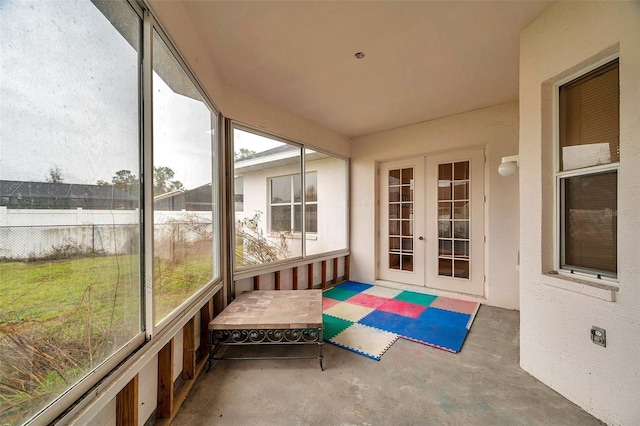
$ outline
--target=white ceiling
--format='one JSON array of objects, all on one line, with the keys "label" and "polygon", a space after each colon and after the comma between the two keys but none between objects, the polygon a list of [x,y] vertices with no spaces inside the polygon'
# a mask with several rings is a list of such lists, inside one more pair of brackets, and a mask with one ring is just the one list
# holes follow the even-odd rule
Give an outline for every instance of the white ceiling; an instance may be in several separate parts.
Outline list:
[{"label": "white ceiling", "polygon": [[[308,1],[292,2],[196,1],[182,0],[198,35],[209,50],[220,76],[225,84],[294,113],[343,135],[352,137],[517,100],[518,93],[519,32],[552,2],[547,1],[443,2],[356,1],[350,2]],[[364,59],[356,60],[353,55],[360,50],[366,54]]]}]

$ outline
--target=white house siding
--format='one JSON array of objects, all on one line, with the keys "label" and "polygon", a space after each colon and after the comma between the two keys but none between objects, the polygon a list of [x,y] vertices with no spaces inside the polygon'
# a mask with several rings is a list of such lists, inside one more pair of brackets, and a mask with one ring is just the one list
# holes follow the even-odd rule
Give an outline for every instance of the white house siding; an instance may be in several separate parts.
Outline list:
[{"label": "white house siding", "polygon": [[378,220],[376,216],[377,184],[377,166],[381,162],[479,146],[484,147],[487,160],[485,167],[485,192],[487,199],[485,210],[485,231],[487,238],[485,249],[486,303],[511,309],[517,309],[519,300],[517,264],[518,260],[518,174],[504,178],[496,173],[502,157],[517,154],[518,134],[518,103],[512,103],[434,120],[357,138],[352,140],[351,180],[351,279],[371,283],[376,279],[377,243]]},{"label": "white house siding", "polygon": [[[640,232],[640,49],[640,2],[559,2],[544,12],[521,33],[520,91],[520,174],[521,328],[521,367],[607,424],[640,425],[640,249],[638,243]],[[614,54],[619,50],[620,63],[620,166],[618,174],[618,269],[619,291],[614,301],[610,301],[610,293],[544,274],[553,267],[553,186],[552,171],[553,129],[551,124],[553,117],[551,94],[553,85]],[[590,341],[590,328],[595,325],[606,329],[607,347],[597,346]]]},{"label": "white house siding", "polygon": [[[348,219],[346,207],[348,200],[346,196],[347,189],[347,170],[345,161],[337,158],[326,158],[318,160],[305,162],[306,173],[313,172],[317,173],[318,215],[318,226],[317,233],[308,234],[306,245],[308,255],[346,249],[348,236],[346,223]],[[268,179],[274,177],[299,174],[301,169],[298,165],[273,168],[243,174],[244,196],[244,207],[242,212],[236,212],[236,220],[246,217],[251,217],[258,211],[263,212],[260,224],[265,236],[270,236],[268,229],[269,219],[269,194]],[[291,258],[301,256],[301,238],[295,235],[287,240]]]}]

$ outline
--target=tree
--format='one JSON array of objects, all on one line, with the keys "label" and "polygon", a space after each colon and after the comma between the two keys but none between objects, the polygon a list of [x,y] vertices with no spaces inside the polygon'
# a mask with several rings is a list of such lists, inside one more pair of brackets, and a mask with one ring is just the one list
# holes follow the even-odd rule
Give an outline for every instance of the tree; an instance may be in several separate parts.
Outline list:
[{"label": "tree", "polygon": [[256,152],[252,150],[250,150],[246,148],[240,148],[239,151],[235,151],[234,154],[234,159],[237,161],[245,159],[255,154],[256,154]]},{"label": "tree", "polygon": [[112,177],[112,184],[116,187],[122,190],[130,192],[136,185],[138,181],[137,177],[128,170],[120,170],[115,173],[115,176]]},{"label": "tree", "polygon": [[185,190],[184,186],[181,182],[177,180],[173,180],[175,173],[171,168],[164,166],[154,166],[154,194],[155,196],[163,194],[169,192],[177,190]]},{"label": "tree", "polygon": [[63,181],[62,172],[61,168],[57,165],[53,165],[55,166],[49,168],[48,171],[48,175],[49,175],[46,179],[47,182],[54,183],[62,183]]}]

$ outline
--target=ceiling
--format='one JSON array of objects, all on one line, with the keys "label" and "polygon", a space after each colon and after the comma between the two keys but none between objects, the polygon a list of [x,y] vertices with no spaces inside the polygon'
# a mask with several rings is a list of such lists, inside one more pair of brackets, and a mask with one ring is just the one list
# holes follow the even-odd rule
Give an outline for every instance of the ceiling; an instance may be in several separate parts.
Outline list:
[{"label": "ceiling", "polygon": [[[352,137],[518,100],[519,32],[552,2],[545,1],[462,1],[431,2],[369,1],[308,1],[292,2],[198,1],[184,0],[184,5],[196,31],[210,53],[223,82],[227,85],[285,109],[345,136]],[[354,58],[355,52],[365,52],[363,60]]]}]

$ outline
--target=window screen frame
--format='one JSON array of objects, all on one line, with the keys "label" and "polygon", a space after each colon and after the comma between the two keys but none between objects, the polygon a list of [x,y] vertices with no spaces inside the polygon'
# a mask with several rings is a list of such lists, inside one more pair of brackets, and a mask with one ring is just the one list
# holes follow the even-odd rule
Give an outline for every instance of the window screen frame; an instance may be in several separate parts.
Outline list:
[{"label": "window screen frame", "polygon": [[[568,265],[564,261],[565,257],[564,248],[565,244],[564,225],[564,196],[562,184],[565,179],[574,177],[595,175],[603,173],[615,172],[617,177],[616,188],[616,195],[617,199],[616,208],[611,214],[615,215],[619,204],[619,175],[620,154],[618,154],[618,161],[600,165],[571,169],[564,172],[561,168],[561,154],[562,148],[560,134],[561,130],[560,107],[560,91],[562,86],[573,86],[589,79],[589,74],[593,73],[593,77],[597,76],[601,70],[610,66],[615,62],[619,68],[619,57],[617,54],[608,57],[554,84],[553,92],[554,166],[554,182],[553,189],[554,211],[553,268],[559,274],[584,279],[613,284],[618,284],[619,252],[616,246],[616,260],[617,264],[615,273]],[[616,245],[619,245],[618,239],[616,234]],[[618,139],[618,153],[619,151],[620,142]]]}]

